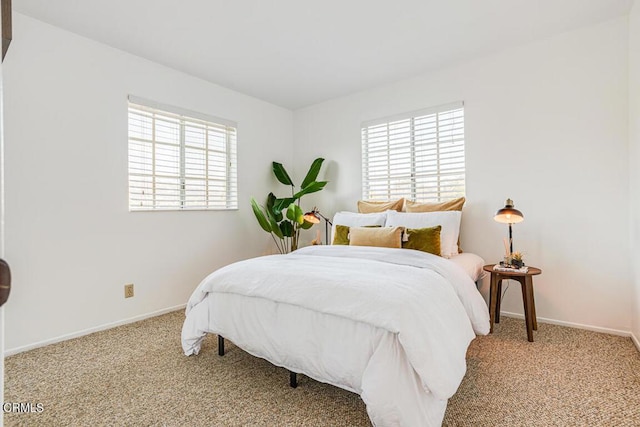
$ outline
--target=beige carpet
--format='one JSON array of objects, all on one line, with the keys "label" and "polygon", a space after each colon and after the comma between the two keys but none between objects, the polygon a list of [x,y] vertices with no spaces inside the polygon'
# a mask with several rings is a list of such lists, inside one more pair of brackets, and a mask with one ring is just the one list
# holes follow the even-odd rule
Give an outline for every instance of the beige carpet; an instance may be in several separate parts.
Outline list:
[{"label": "beige carpet", "polygon": [[[370,426],[364,405],[357,395],[299,376],[299,388],[289,388],[287,371],[245,353],[228,342],[225,357],[217,357],[215,336],[208,337],[200,355],[188,358],[182,355],[179,338],[184,313],[177,312],[27,352],[6,359],[5,402],[42,403],[44,412],[29,414],[5,414],[5,425],[11,426]],[[443,425],[449,426],[640,426],[640,356],[630,339],[544,324],[540,324],[533,343],[527,342],[523,321],[506,318],[498,325],[493,335],[476,339],[468,351],[468,372],[457,394],[450,401]]]}]

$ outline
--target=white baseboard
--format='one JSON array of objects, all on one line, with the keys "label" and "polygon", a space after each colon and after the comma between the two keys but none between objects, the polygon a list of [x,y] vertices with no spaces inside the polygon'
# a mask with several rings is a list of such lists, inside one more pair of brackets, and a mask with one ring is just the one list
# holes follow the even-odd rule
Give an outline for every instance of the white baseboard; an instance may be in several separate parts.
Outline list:
[{"label": "white baseboard", "polygon": [[[4,356],[6,357],[44,346],[60,342],[123,325],[162,315],[174,311],[180,310],[185,308],[186,304],[179,305],[159,310],[153,312],[106,324],[50,339],[27,345],[6,350]],[[537,317],[538,322],[570,327],[621,336],[630,337],[636,347],[640,352],[640,340],[632,332],[594,326],[539,317]],[[501,311],[500,315],[513,318],[524,319],[524,315],[516,313]]]},{"label": "white baseboard", "polygon": [[[540,323],[544,323],[570,327],[580,329],[609,334],[627,337],[633,337],[631,331],[626,331],[608,328],[563,321],[552,319],[537,317],[537,321]],[[524,315],[516,313],[506,312],[501,311],[500,314],[502,316],[511,317],[520,319],[524,319]],[[636,339],[636,346],[638,346],[638,343]]]},{"label": "white baseboard", "polygon": [[5,350],[4,356],[6,357],[44,346],[83,336],[93,333],[113,328],[119,326],[147,319],[185,308],[187,304],[182,304],[176,306],[163,309],[114,322],[109,323],[69,334],[23,346]]}]

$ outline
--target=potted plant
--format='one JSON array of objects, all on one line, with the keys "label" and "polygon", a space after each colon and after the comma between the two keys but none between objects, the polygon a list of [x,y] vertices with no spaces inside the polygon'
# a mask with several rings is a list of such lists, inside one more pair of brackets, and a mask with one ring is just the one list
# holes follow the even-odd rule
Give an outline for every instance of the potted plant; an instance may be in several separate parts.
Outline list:
[{"label": "potted plant", "polygon": [[291,197],[277,198],[272,191],[268,194],[265,206],[258,205],[255,199],[251,198],[252,209],[260,226],[265,232],[270,233],[280,253],[284,254],[298,249],[300,230],[309,228],[314,224],[304,219],[304,212],[300,206],[301,198],[305,195],[320,191],[325,187],[328,181],[316,181],[318,174],[325,159],[318,158],[313,161],[297,192],[292,180],[283,165],[277,162],[272,162],[272,169],[275,176],[280,183],[291,187]]},{"label": "potted plant", "polygon": [[512,258],[511,263],[514,267],[518,268],[522,268],[524,266],[523,255],[520,251],[516,251],[512,253],[511,258]]}]

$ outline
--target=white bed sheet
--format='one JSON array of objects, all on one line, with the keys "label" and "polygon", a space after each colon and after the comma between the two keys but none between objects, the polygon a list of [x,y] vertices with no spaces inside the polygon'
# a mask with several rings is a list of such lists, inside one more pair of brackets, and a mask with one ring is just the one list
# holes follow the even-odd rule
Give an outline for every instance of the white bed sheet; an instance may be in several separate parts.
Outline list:
[{"label": "white bed sheet", "polygon": [[303,249],[287,256],[263,257],[234,264],[214,272],[201,283],[189,301],[182,337],[185,354],[197,354],[205,333],[220,334],[248,352],[285,368],[360,394],[367,407],[369,416],[374,426],[417,425],[441,425],[448,398],[455,392],[466,370],[465,353],[475,331],[484,334],[488,333],[488,310],[470,278],[446,260],[431,255],[401,249],[337,247],[323,246]]}]

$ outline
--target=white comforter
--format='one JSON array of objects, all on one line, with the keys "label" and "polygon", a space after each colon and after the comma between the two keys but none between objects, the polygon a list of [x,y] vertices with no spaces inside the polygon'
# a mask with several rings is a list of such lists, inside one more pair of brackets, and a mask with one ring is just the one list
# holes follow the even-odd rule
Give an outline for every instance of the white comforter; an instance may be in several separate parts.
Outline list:
[{"label": "white comforter", "polygon": [[[373,425],[440,425],[448,398],[455,393],[466,371],[465,355],[467,347],[476,334],[488,334],[489,322],[487,306],[471,280],[459,267],[445,259],[413,250],[342,246],[313,246],[285,255],[266,256],[231,264],[209,275],[192,294],[186,309],[187,317],[181,334],[185,355],[198,354],[203,337],[208,331],[227,337],[240,347],[275,364],[358,393],[362,396]],[[336,351],[326,351],[329,345]]]}]

